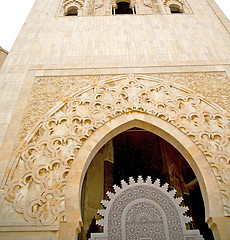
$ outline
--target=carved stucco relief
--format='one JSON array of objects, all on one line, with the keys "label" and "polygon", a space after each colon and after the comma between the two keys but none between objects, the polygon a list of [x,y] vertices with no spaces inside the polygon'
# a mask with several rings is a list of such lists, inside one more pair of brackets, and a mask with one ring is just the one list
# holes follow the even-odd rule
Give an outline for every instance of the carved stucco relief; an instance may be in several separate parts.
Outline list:
[{"label": "carved stucco relief", "polygon": [[[101,76],[66,76],[44,77],[36,77],[35,80],[33,89],[24,119],[22,128],[19,135],[20,140],[22,140],[33,126],[45,113],[61,100],[63,101],[67,100],[68,96],[73,93],[84,87],[95,84],[112,76],[106,75]],[[230,89],[230,82],[225,72],[212,72],[206,73],[180,73],[158,74],[147,74],[168,83],[175,83],[180,85],[193,91],[197,94],[201,95],[211,102],[215,103],[222,107],[230,113],[230,97],[229,93]]]},{"label": "carved stucco relief", "polygon": [[196,73],[180,73],[158,74],[152,74],[151,76],[160,78],[160,79],[169,83],[176,83],[195,92],[196,93],[202,95],[205,99],[215,103],[222,107],[230,113],[230,104],[229,106],[230,98],[229,92],[230,90],[230,82],[228,77],[225,72],[198,72]]},{"label": "carved stucco relief", "polygon": [[25,137],[27,133],[39,119],[46,113],[56,104],[61,101],[65,101],[68,100],[68,96],[74,92],[77,92],[78,90],[87,86],[95,84],[100,81],[107,78],[109,76],[63,76],[59,77],[36,77],[35,79],[33,88],[27,110],[23,120],[23,126],[20,131],[19,136],[19,142]]},{"label": "carved stucco relief", "polygon": [[[155,77],[137,75],[137,76],[98,77],[74,77],[69,81],[68,77],[60,78],[37,78],[35,85],[37,89],[33,91],[29,107],[32,107],[32,101],[38,102],[42,99],[38,116],[56,102],[59,95],[62,100],[40,120],[18,149],[17,157],[13,160],[17,167],[10,172],[4,187],[5,198],[12,203],[15,210],[23,214],[26,221],[42,225],[49,225],[59,221],[65,214],[65,189],[68,176],[72,163],[81,147],[88,137],[98,128],[111,119],[122,114],[135,111],[156,116],[163,119],[179,129],[194,141],[207,158],[216,175],[222,195],[226,216],[230,215],[229,193],[230,175],[229,160],[230,150],[229,146],[230,124],[227,112],[208,102],[191,92],[172,83],[165,82]],[[81,87],[86,86],[93,82],[97,83],[77,92],[74,86]],[[41,107],[47,99],[50,99],[49,107]],[[182,82],[182,76],[178,75],[175,79]],[[64,92],[73,93],[70,97],[65,96]],[[164,78],[173,75],[167,74]]]}]

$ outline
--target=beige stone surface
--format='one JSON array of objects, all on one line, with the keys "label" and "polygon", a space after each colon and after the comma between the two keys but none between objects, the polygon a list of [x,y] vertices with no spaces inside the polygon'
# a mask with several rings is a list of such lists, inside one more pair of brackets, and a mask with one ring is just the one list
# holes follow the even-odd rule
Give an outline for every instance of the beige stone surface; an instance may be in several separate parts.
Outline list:
[{"label": "beige stone surface", "polygon": [[[230,48],[229,22],[212,0],[184,0],[185,9],[183,14],[170,14],[166,5],[159,4],[159,10],[147,6],[149,1],[143,1],[141,6],[138,0],[136,4],[137,15],[111,15],[112,6],[106,1],[95,1],[96,8],[86,0],[81,16],[63,16],[63,0],[45,0],[36,2],[0,72],[0,177],[2,181],[0,211],[0,239],[31,239],[32,234],[37,239],[74,239],[75,231],[82,223],[80,205],[80,197],[83,178],[92,159],[100,148],[115,135],[130,127],[140,127],[145,128],[167,140],[179,150],[192,167],[200,184],[206,210],[206,218],[217,239],[229,239],[229,151],[229,102]],[[114,88],[124,94],[121,102],[109,92],[105,92],[100,102],[95,96],[101,92],[100,83],[110,91]],[[150,87],[154,87],[154,95],[151,95],[151,105],[145,97]],[[143,96],[139,96],[138,80],[147,90],[143,91]],[[128,88],[122,92],[119,88],[123,83],[128,84]],[[135,83],[132,91],[129,82],[133,77]],[[79,105],[79,97],[86,101]],[[177,103],[181,95],[181,105]],[[121,79],[121,85],[115,78]],[[170,102],[167,96],[171,96]]]},{"label": "beige stone surface", "polygon": [[1,67],[3,64],[8,54],[8,52],[1,47],[0,48],[0,70],[1,68]]},{"label": "beige stone surface", "polygon": [[1,233],[1,239],[14,240],[22,240],[20,239],[27,240],[35,240],[40,239],[49,240],[53,240],[57,239],[57,233],[47,232],[40,232],[32,231],[30,232],[20,232],[14,233],[16,232],[11,232]]}]

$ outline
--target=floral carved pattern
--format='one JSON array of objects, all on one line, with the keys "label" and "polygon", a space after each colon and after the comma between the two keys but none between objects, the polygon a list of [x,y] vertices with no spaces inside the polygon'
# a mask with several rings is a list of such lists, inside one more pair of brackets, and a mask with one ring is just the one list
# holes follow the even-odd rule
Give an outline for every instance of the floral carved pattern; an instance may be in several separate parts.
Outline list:
[{"label": "floral carved pattern", "polygon": [[[100,81],[105,80],[112,76],[106,75],[102,76],[72,76],[36,77],[35,80],[33,90],[30,99],[26,114],[24,118],[23,125],[19,135],[19,141],[26,137],[28,130],[32,129],[33,125],[47,112],[56,104],[61,100],[63,101],[68,100],[68,96],[73,93],[84,87],[95,84]],[[151,77],[157,78],[166,83],[175,83],[186,88],[191,89],[204,97],[208,100],[214,102],[225,109],[230,112],[230,94],[229,96],[230,87],[229,80],[225,72],[201,72],[197,73],[179,73],[157,74],[150,74]]]},{"label": "floral carved pattern", "polygon": [[67,97],[46,114],[44,118],[38,123],[20,146],[18,152],[17,157],[13,160],[15,168],[9,173],[4,187],[5,191],[5,198],[12,203],[15,210],[23,214],[26,221],[46,226],[59,221],[65,214],[65,189],[68,176],[72,163],[81,147],[90,135],[105,123],[122,114],[136,111],[156,116],[168,122],[179,129],[191,139],[200,149],[206,157],[215,172],[222,194],[225,210],[225,215],[230,215],[229,198],[230,170],[228,156],[230,155],[229,140],[230,133],[229,129],[230,125],[227,113],[190,92],[171,83],[166,83],[156,78],[147,76],[121,76],[99,81],[97,85],[90,86]]},{"label": "floral carved pattern", "polygon": [[35,80],[33,89],[27,109],[26,115],[24,116],[23,125],[22,129],[20,130],[19,137],[19,141],[26,137],[28,130],[32,128],[34,124],[47,112],[56,104],[61,101],[65,101],[69,98],[67,97],[74,92],[76,92],[80,89],[93,84],[104,79],[108,78],[108,76],[63,76],[61,77],[36,77]]},{"label": "floral carved pattern", "polygon": [[225,109],[230,113],[230,104],[229,106],[230,98],[229,92],[230,90],[230,82],[228,77],[225,72],[199,72],[195,73],[179,73],[157,74],[151,74],[151,76],[158,78],[165,82],[171,83],[175,83],[186,88],[191,89],[198,94],[202,95],[204,97],[208,100],[217,104]]},{"label": "floral carved pattern", "polygon": [[156,238],[160,239],[165,240],[165,233],[162,216],[161,215],[157,208],[150,204],[149,203],[141,202],[132,207],[129,211],[126,218],[126,239],[134,240],[135,239],[141,239],[141,233],[144,233],[146,238],[153,236],[155,232]]}]

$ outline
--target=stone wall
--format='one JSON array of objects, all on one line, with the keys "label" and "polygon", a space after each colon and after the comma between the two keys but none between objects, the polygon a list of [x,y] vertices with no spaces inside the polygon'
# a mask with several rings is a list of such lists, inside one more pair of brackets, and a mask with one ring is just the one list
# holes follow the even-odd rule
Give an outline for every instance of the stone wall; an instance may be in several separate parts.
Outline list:
[{"label": "stone wall", "polygon": [[0,70],[8,54],[8,52],[2,48],[0,46]]}]

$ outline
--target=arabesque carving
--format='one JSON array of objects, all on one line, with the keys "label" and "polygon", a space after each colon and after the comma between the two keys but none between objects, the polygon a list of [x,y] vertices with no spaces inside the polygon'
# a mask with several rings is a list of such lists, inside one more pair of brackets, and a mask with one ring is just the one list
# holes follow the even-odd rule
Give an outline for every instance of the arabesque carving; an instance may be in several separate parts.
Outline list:
[{"label": "arabesque carving", "polygon": [[193,91],[197,94],[199,94],[207,100],[215,103],[222,107],[230,113],[230,104],[229,106],[230,98],[229,92],[230,90],[230,82],[228,77],[225,72],[195,72],[193,73],[179,73],[157,74],[151,74],[152,77],[158,78],[165,82],[178,84]]},{"label": "arabesque carving", "polygon": [[[81,88],[91,85],[113,76],[105,75],[102,76],[70,76],[36,77],[35,80],[34,85],[28,106],[23,122],[23,126],[19,135],[19,141],[26,137],[28,130],[32,129],[33,125],[47,112],[56,104],[60,101],[65,101],[71,93],[78,91]],[[230,112],[230,97],[229,93],[230,89],[230,82],[225,72],[197,72],[193,73],[177,73],[151,74],[150,76],[157,78],[164,82],[171,83],[175,83],[192,90],[206,98],[207,100],[215,103],[222,107],[226,110]]]},{"label": "arabesque carving", "polygon": [[229,199],[230,170],[228,156],[230,155],[229,140],[230,133],[229,129],[230,124],[227,112],[205,101],[200,97],[195,95],[189,91],[171,83],[166,83],[154,77],[137,75],[139,76],[120,76],[106,79],[73,94],[58,104],[44,116],[22,143],[19,147],[17,157],[13,159],[15,168],[10,171],[6,178],[4,189],[6,199],[12,203],[15,210],[24,215],[25,220],[40,225],[49,225],[59,221],[65,214],[65,189],[68,176],[72,163],[81,147],[90,135],[106,122],[122,114],[136,111],[156,116],[168,122],[179,129],[191,139],[200,149],[206,157],[215,172],[221,190],[226,216],[230,216]]},{"label": "arabesque carving", "polygon": [[38,119],[43,117],[45,113],[46,113],[56,104],[61,101],[65,102],[68,98],[68,96],[74,92],[76,92],[80,89],[93,84],[104,79],[108,78],[108,76],[75,76],[49,77],[36,77],[34,83],[33,89],[30,98],[26,113],[23,120],[22,127],[20,130],[18,142],[25,138],[27,133],[34,125],[38,120]]}]

